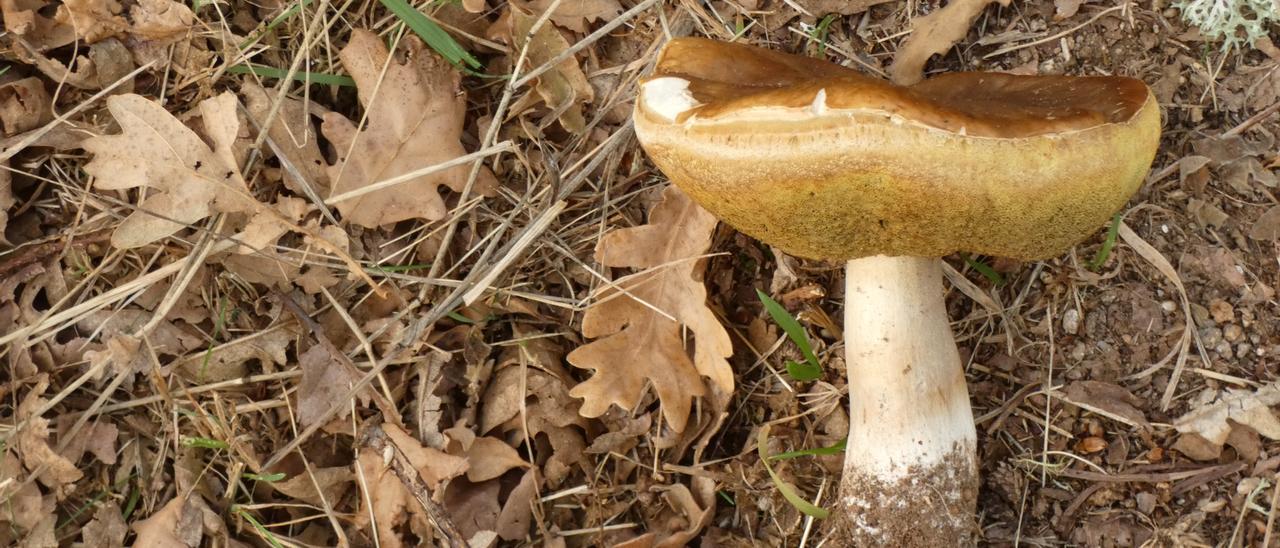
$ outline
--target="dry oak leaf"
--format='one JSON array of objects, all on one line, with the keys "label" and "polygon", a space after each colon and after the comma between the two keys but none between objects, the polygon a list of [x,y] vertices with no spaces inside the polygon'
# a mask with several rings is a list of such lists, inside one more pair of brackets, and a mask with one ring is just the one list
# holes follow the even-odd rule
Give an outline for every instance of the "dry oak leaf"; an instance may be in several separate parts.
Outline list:
[{"label": "dry oak leaf", "polygon": [[[338,151],[339,162],[328,169],[334,194],[341,194],[453,159],[466,154],[459,140],[463,130],[466,98],[460,87],[461,78],[459,72],[413,37],[407,38],[402,62],[391,54],[380,38],[372,32],[359,29],[353,31],[349,43],[340,53],[340,61],[357,83],[359,99],[366,111],[369,126],[363,131],[340,113],[326,113],[321,130]],[[336,207],[347,222],[371,228],[411,219],[440,220],[447,214],[447,207],[438,190],[443,185],[459,192],[464,188],[471,169],[471,165],[460,165],[441,171],[416,177],[402,183],[338,202]],[[496,181],[488,169],[482,169],[473,191],[488,195],[496,186]]]},{"label": "dry oak leaf", "polygon": [[107,100],[108,108],[121,127],[123,133],[89,138],[83,147],[96,157],[84,167],[85,171],[96,178],[95,187],[102,190],[117,190],[143,186],[151,188],[149,195],[139,199],[138,210],[131,214],[112,234],[111,243],[118,248],[133,248],[143,246],[173,234],[185,227],[216,212],[242,212],[255,208],[236,163],[232,147],[239,127],[235,96],[228,92],[200,103],[199,108],[205,131],[216,147],[212,149],[193,131],[184,125],[157,103],[138,95],[113,96]]},{"label": "dry oak leaf", "polygon": [[964,38],[973,22],[991,2],[998,2],[1003,6],[1008,6],[1011,0],[951,0],[946,6],[926,15],[916,18],[912,22],[912,33],[903,45],[899,48],[889,69],[891,80],[899,85],[908,85],[916,83],[923,79],[924,66],[932,55],[946,53],[955,43]]},{"label": "dry oak leaf", "polygon": [[[285,170],[288,175],[284,179],[285,185],[296,193],[305,194],[302,184],[309,184],[319,197],[329,195],[329,177],[316,133],[304,101],[286,96],[268,132],[269,137],[275,145],[271,150],[281,157],[282,165],[286,162],[293,167]],[[266,90],[252,82],[245,82],[240,91],[245,101],[245,106],[250,115],[260,126],[267,118],[277,90]],[[306,180],[301,182],[297,180],[299,176]]]},{"label": "dry oak leaf", "polygon": [[[1192,410],[1174,421],[1174,428],[1183,435],[1179,440],[1184,446],[1193,447],[1197,445],[1194,437],[1198,436],[1213,446],[1200,448],[1201,456],[1216,455],[1212,448],[1220,449],[1230,439],[1234,423],[1251,427],[1261,436],[1273,440],[1280,440],[1280,421],[1269,407],[1280,403],[1280,382],[1273,382],[1253,392],[1243,390],[1205,391],[1192,404]],[[1192,438],[1183,443],[1188,436]]]},{"label": "dry oak leaf", "polygon": [[[596,260],[605,266],[644,269],[615,283],[625,294],[611,287],[583,314],[582,336],[596,340],[571,352],[566,359],[574,366],[595,371],[592,378],[574,387],[569,394],[583,399],[581,414],[590,418],[602,415],[612,403],[628,411],[639,403],[647,384],[652,384],[660,400],[665,418],[676,431],[684,431],[693,398],[707,394],[702,375],[721,391],[729,394],[734,387],[733,372],[726,358],[733,353],[730,338],[706,304],[706,290],[701,280],[706,263],[698,258],[709,248],[717,219],[672,185],[663,192],[662,200],[651,209],[647,225],[616,230],[605,235],[596,247]],[[692,361],[682,333],[682,327],[692,333],[695,352]]]},{"label": "dry oak leaf", "polygon": [[121,14],[123,9],[120,3],[114,0],[65,0],[55,16],[56,20],[75,29],[77,35],[87,42],[91,44],[107,38],[122,35],[130,27],[129,23]]},{"label": "dry oak leaf", "polygon": [[[575,58],[571,56],[537,77],[535,89],[566,130],[576,133],[585,131],[586,121],[582,111],[583,103],[593,102],[594,91]],[[512,5],[510,9],[510,35],[517,51],[527,47],[526,71],[542,66],[568,49],[571,45],[561,32],[550,25],[543,25],[530,37],[530,32],[540,16],[532,14]]]},{"label": "dry oak leaf", "polygon": [[0,15],[3,19],[5,30],[22,38],[36,50],[43,51],[60,47],[74,42],[76,38],[74,30],[70,27],[59,22],[43,13],[51,3],[46,0],[0,0]]},{"label": "dry oak leaf", "polygon": [[43,125],[53,118],[52,101],[41,79],[34,77],[27,78],[0,84],[0,135],[9,136],[27,131]]},{"label": "dry oak leaf", "polygon": [[[588,29],[588,25],[593,22],[611,20],[622,12],[621,6],[617,0],[561,0],[550,18],[554,24],[578,33],[585,33]],[[555,0],[533,0],[523,5],[527,11],[540,15],[555,4]],[[839,0],[843,2],[848,0]]]}]

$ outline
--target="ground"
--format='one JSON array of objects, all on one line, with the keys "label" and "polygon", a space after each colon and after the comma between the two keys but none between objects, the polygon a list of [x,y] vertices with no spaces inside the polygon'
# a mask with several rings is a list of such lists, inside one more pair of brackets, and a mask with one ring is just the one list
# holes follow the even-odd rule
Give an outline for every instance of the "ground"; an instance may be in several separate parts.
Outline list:
[{"label": "ground", "polygon": [[[836,446],[847,432],[841,336],[842,269],[837,264],[795,259],[698,214],[647,160],[628,124],[636,85],[668,36],[702,35],[822,58],[882,77],[911,36],[912,22],[940,3],[805,0],[438,2],[176,2],[169,0],[0,0],[0,354],[5,360],[0,378],[0,545],[309,545],[835,546],[826,522],[802,514],[783,492],[831,508],[842,460],[834,450],[771,461],[773,479],[761,456]],[[966,369],[980,444],[979,522],[984,546],[1275,546],[1280,424],[1270,409],[1278,404],[1280,207],[1276,178],[1280,52],[1266,37],[1225,50],[1162,2],[1015,1],[985,6],[962,39],[926,64],[926,74],[963,70],[1135,77],[1150,84],[1164,112],[1164,138],[1146,183],[1113,223],[1060,257],[1038,262],[951,255],[947,303]],[[823,367],[819,380],[797,381],[785,369],[802,354],[767,314],[756,290],[772,295],[803,327]],[[619,287],[643,297],[661,314],[620,297]]]}]

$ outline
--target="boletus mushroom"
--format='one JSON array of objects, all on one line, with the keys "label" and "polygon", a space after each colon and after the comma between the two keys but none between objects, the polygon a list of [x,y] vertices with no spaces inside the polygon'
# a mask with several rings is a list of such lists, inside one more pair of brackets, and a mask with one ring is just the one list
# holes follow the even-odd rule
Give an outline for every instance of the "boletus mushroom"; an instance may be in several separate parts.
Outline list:
[{"label": "boletus mushroom", "polygon": [[897,86],[824,61],[705,39],[673,39],[661,53],[653,75],[643,81],[633,116],[638,139],[653,161],[672,182],[731,227],[796,256],[846,262],[844,338],[850,405],[850,429],[838,502],[832,513],[841,544],[859,546],[952,546],[975,543],[978,481],[975,429],[961,360],[950,328],[944,298],[941,258],[957,251],[1034,261],[1059,255],[1106,224],[1141,185],[1159,143],[1160,116],[1156,99],[1142,81],[1121,77],[1023,76],[993,73],[949,73],[909,86]]}]

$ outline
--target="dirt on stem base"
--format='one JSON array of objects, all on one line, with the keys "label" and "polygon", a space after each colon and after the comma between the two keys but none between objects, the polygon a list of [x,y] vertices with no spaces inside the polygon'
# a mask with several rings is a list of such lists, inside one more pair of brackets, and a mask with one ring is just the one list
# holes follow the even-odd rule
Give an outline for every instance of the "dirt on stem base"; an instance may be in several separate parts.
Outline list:
[{"label": "dirt on stem base", "polygon": [[919,465],[911,467],[905,477],[891,481],[847,468],[841,482],[839,504],[830,517],[837,534],[833,538],[836,546],[863,547],[891,546],[897,548],[972,546],[976,544],[976,504],[978,481],[974,447],[958,442],[953,450],[934,466]]}]

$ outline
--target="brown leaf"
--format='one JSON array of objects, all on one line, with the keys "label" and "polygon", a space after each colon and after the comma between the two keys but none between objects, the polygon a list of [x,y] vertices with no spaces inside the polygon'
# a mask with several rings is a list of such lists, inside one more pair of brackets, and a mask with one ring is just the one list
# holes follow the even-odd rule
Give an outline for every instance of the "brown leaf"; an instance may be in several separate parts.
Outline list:
[{"label": "brown leaf", "polygon": [[90,138],[84,142],[84,148],[95,156],[85,167],[85,171],[96,178],[95,188],[102,190],[119,190],[142,186],[150,189],[150,194],[138,201],[140,210],[131,214],[112,234],[112,244],[120,248],[136,248],[171,235],[215,212],[241,212],[253,209],[246,185],[239,171],[232,148],[239,126],[235,96],[228,92],[202,102],[199,107],[205,131],[216,146],[212,149],[198,136],[157,103],[138,95],[111,96],[107,101],[108,108],[123,130],[120,134]]},{"label": "brown leaf", "polygon": [[355,517],[357,526],[368,527],[370,514],[376,526],[376,533],[382,545],[389,548],[397,548],[405,545],[397,530],[409,516],[423,513],[418,503],[400,481],[390,466],[385,464],[381,455],[372,449],[364,448],[360,452],[355,466],[359,467],[358,473],[353,474],[361,483],[361,490],[369,495],[360,497],[360,508]]},{"label": "brown leaf", "polygon": [[139,0],[130,10],[130,17],[133,23],[129,32],[142,39],[153,41],[167,41],[181,36],[187,33],[195,23],[195,14],[183,4],[172,0]]},{"label": "brown leaf", "polygon": [[[1230,437],[1235,424],[1249,426],[1263,437],[1273,440],[1280,439],[1280,421],[1269,407],[1280,403],[1280,383],[1273,382],[1253,391],[1241,390],[1205,391],[1192,403],[1192,410],[1175,420],[1173,424],[1176,430],[1183,434],[1173,447],[1193,458],[1204,460],[1215,457]],[[1202,443],[1194,437],[1202,438]]]},{"label": "brown leaf", "polygon": [[51,3],[44,0],[0,0],[0,15],[3,19],[6,30],[21,37],[39,51],[43,51],[60,47],[69,44],[75,40],[75,30],[41,13]]},{"label": "brown leaf", "polygon": [[[550,17],[551,21],[557,25],[578,33],[583,33],[587,32],[589,24],[596,21],[608,21],[621,13],[622,9],[617,0],[561,0],[559,5]],[[553,5],[554,0],[534,0],[523,5],[525,10],[540,17],[544,13]]]},{"label": "brown leaf", "polygon": [[[813,17],[822,17],[829,14],[854,15],[862,13],[874,6],[892,1],[893,0],[790,0],[785,2],[781,0],[774,0],[770,9],[765,12],[764,19],[766,27],[772,31],[783,27],[789,22],[804,13],[789,6],[797,6]],[[747,10],[755,11],[754,7]]]},{"label": "brown leaf", "polygon": [[202,517],[198,508],[191,502],[191,498],[199,495],[176,496],[146,519],[133,523],[132,528],[137,535],[133,545],[157,548],[192,548],[199,545],[203,536]]},{"label": "brown leaf", "polygon": [[[584,400],[580,413],[588,417],[599,417],[613,404],[627,411],[637,406],[648,384],[652,384],[661,402],[664,416],[676,431],[682,431],[687,423],[692,398],[707,394],[702,375],[725,393],[733,392],[733,371],[726,359],[733,351],[728,335],[706,304],[706,290],[701,280],[706,262],[698,259],[709,247],[717,219],[672,185],[664,191],[662,201],[652,208],[648,225],[616,230],[604,236],[596,247],[596,260],[605,266],[648,269],[615,282],[626,294],[610,288],[584,313],[582,329],[583,337],[599,339],[571,352],[566,360],[578,368],[595,370],[592,378],[574,387],[569,393]],[[691,332],[695,348],[691,361],[681,327]]]},{"label": "brown leaf", "polygon": [[273,488],[290,497],[310,503],[317,506],[323,506],[323,501],[320,495],[331,504],[335,504],[343,495],[351,482],[355,479],[350,468],[346,466],[313,469],[312,473],[303,472],[284,481],[275,482],[271,484]]},{"label": "brown leaf", "polygon": [[[594,100],[594,92],[575,58],[571,56],[538,77],[535,89],[546,104],[557,116],[562,126],[570,132],[579,133],[585,131],[586,122],[581,106]],[[561,32],[550,25],[543,25],[530,37],[530,31],[539,17],[513,5],[510,10],[511,36],[515,52],[527,47],[526,71],[542,66],[568,49],[570,45]]]},{"label": "brown leaf", "polygon": [[[343,65],[357,83],[360,101],[366,110],[368,129],[360,132],[351,121],[336,112],[324,115],[322,131],[338,151],[339,162],[328,169],[334,194],[344,193],[462,156],[466,153],[459,140],[463,129],[466,99],[460,87],[460,73],[413,37],[405,38],[406,50],[403,63],[392,57],[381,39],[372,32],[356,28],[339,56]],[[336,206],[347,222],[372,228],[409,219],[440,220],[447,214],[447,207],[439,192],[440,185],[458,191],[464,189],[471,165],[463,165],[417,177],[403,183],[339,202]],[[474,189],[485,195],[497,186],[491,172],[483,169]]]},{"label": "brown leaf", "polygon": [[115,0],[65,0],[55,16],[58,22],[73,27],[77,35],[88,43],[94,43],[107,38],[122,35],[131,25],[122,15],[123,7]]},{"label": "brown leaf", "polygon": [[263,364],[282,366],[288,363],[287,349],[297,333],[290,328],[276,328],[252,336],[248,336],[214,347],[211,351],[194,353],[178,364],[177,370],[192,379],[202,382],[214,382],[243,376],[247,374],[246,362],[256,360]]},{"label": "brown leaf", "polygon": [[[14,51],[19,59],[34,66],[52,80],[85,90],[102,89],[127,75],[135,67],[131,53],[118,39],[106,39],[91,45],[88,49],[88,55],[78,55],[69,66],[57,59],[48,57],[22,43]],[[121,83],[115,90],[120,93],[130,93],[133,88],[133,81],[126,81]]]},{"label": "brown leaf", "polygon": [[499,536],[504,540],[513,541],[524,539],[528,534],[533,520],[533,507],[538,504],[538,475],[536,469],[531,469],[527,471],[516,486],[509,494],[498,517],[495,529]]},{"label": "brown leaf", "polygon": [[0,84],[0,129],[4,136],[14,135],[43,125],[53,118],[52,101],[41,80],[35,76]]},{"label": "brown leaf", "polygon": [[1272,206],[1254,223],[1249,232],[1249,237],[1256,240],[1280,240],[1280,206]]},{"label": "brown leaf", "polygon": [[434,489],[446,480],[460,476],[468,471],[469,464],[466,458],[452,455],[432,448],[424,446],[402,429],[392,424],[384,424],[383,428],[389,438],[406,456],[410,462],[418,471],[428,488]]},{"label": "brown leaf", "polygon": [[77,468],[74,462],[59,454],[49,445],[50,431],[50,420],[32,414],[47,402],[41,396],[49,386],[49,380],[46,374],[41,374],[38,381],[30,390],[19,405],[16,414],[18,420],[27,420],[27,426],[17,433],[16,445],[18,453],[27,469],[32,470],[43,468],[42,472],[37,476],[41,483],[48,487],[58,488],[76,482],[84,476],[83,472]]},{"label": "brown leaf", "polygon": [[475,439],[467,450],[465,457],[468,464],[467,473],[467,479],[475,484],[491,479],[498,478],[508,471],[514,468],[528,467],[530,465],[522,459],[516,449],[501,440],[491,437],[480,437]]},{"label": "brown leaf", "polygon": [[[298,421],[304,428],[322,419],[335,400],[346,394],[359,378],[354,372],[350,371],[325,349],[324,345],[316,344],[305,351],[298,359],[302,374],[298,390]],[[344,419],[350,411],[350,406],[344,404],[332,419]],[[364,396],[366,405],[369,399]]]},{"label": "brown leaf", "polygon": [[[301,175],[319,197],[327,196],[329,192],[329,177],[327,167],[319,147],[318,137],[303,101],[286,96],[267,134],[275,146],[272,150],[286,158],[281,159],[294,169],[284,169],[289,175],[284,178],[285,185],[299,195],[306,195],[294,173]],[[275,90],[266,90],[252,82],[246,82],[241,87],[241,93],[245,100],[245,106],[251,117],[260,125],[265,122],[275,96]]]},{"label": "brown leaf", "polygon": [[896,53],[889,71],[892,81],[900,85],[908,85],[916,83],[923,79],[924,68],[929,58],[936,54],[944,54],[956,43],[965,37],[974,20],[980,15],[989,3],[998,2],[1003,6],[1009,5],[1010,0],[951,0],[946,6],[912,21],[912,33]]},{"label": "brown leaf", "polygon": [[53,496],[43,496],[35,482],[23,482],[24,474],[20,459],[12,453],[7,452],[0,456],[0,485],[0,500],[6,501],[0,508],[0,523],[7,523],[6,528],[14,528],[25,537],[26,543],[35,546],[57,546],[54,536],[54,526],[57,520],[56,503]]},{"label": "brown leaf", "polygon": [[113,548],[123,546],[123,540],[128,531],[128,526],[123,520],[121,508],[113,500],[108,500],[96,509],[93,519],[83,527],[81,534],[82,541],[87,548]]},{"label": "brown leaf", "polygon": [[1055,11],[1054,20],[1059,21],[1072,17],[1077,13],[1081,5],[1088,0],[1054,0]]},{"label": "brown leaf", "polygon": [[1129,424],[1146,428],[1148,423],[1142,410],[1145,402],[1121,386],[1101,381],[1075,381],[1063,388],[1063,397],[1067,402],[1082,406],[1089,410],[1096,410],[1105,416],[1109,415]]}]

